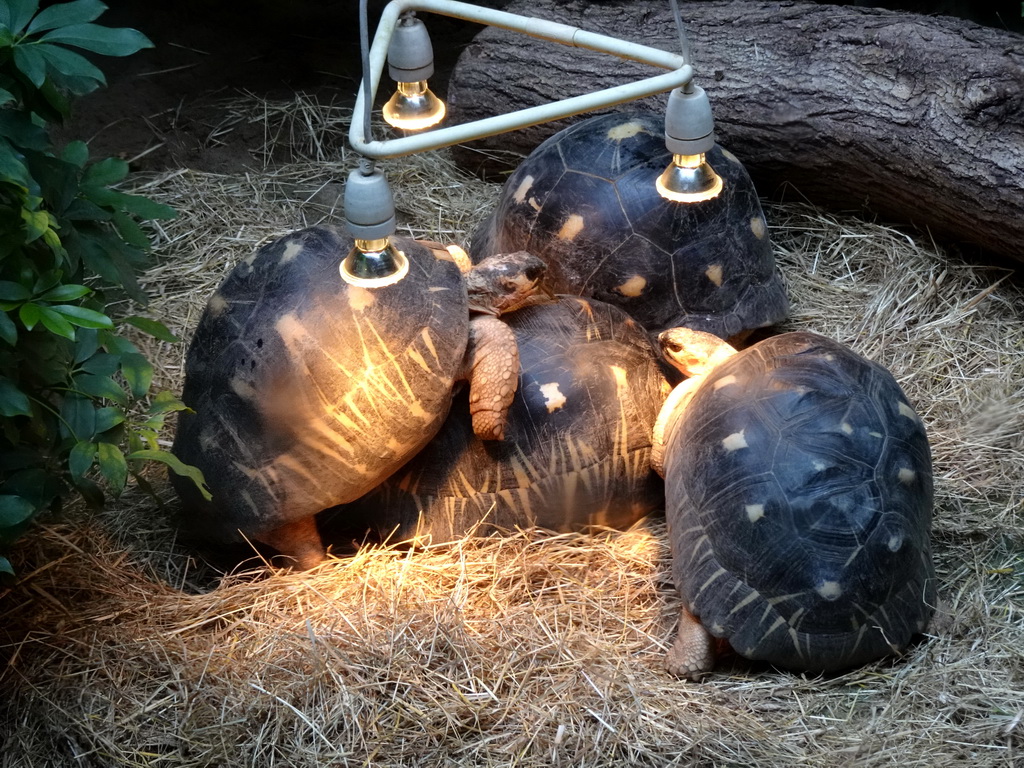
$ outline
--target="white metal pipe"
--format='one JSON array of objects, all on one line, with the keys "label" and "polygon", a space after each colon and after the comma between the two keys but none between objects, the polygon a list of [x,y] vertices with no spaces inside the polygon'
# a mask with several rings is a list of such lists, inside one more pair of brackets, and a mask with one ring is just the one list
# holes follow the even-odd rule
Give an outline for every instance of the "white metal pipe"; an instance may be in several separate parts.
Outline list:
[{"label": "white metal pipe", "polygon": [[[361,82],[350,127],[349,141],[355,151],[365,156],[378,159],[406,155],[485,137],[637,99],[683,86],[692,80],[693,70],[680,55],[590,32],[571,26],[449,0],[392,0],[383,11],[370,53],[371,84],[368,98]],[[561,44],[607,53],[672,71],[641,80],[566,99],[468,123],[385,141],[371,141],[364,134],[362,116],[367,97],[372,104],[378,88],[392,34],[400,16],[410,10],[423,10],[518,32]]]},{"label": "white metal pipe", "polygon": [[395,19],[407,10],[423,10],[519,32],[535,37],[576,47],[588,48],[605,52],[624,58],[646,63],[665,69],[678,69],[686,63],[682,55],[586,31],[569,25],[482,7],[456,0],[394,0],[390,5],[397,5]]}]

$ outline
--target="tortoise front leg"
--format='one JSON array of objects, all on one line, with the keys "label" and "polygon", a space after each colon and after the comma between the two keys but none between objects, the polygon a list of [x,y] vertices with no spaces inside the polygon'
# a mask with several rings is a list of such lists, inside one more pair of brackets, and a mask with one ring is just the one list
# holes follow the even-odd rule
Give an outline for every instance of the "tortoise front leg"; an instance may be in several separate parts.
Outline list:
[{"label": "tortoise front leg", "polygon": [[494,316],[481,315],[472,318],[469,324],[469,339],[463,377],[469,380],[469,397],[474,433],[483,440],[503,440],[507,415],[518,386],[519,358],[517,343],[513,332],[506,324]]},{"label": "tortoise front leg", "polygon": [[666,669],[671,674],[697,681],[713,669],[715,662],[715,647],[713,639],[697,618],[684,606],[681,609],[676,637],[666,656]]},{"label": "tortoise front leg", "polygon": [[325,558],[325,549],[314,516],[308,516],[285,524],[269,531],[253,536],[259,542],[274,548],[284,557],[290,560],[292,567],[298,570],[309,570],[320,564]]}]

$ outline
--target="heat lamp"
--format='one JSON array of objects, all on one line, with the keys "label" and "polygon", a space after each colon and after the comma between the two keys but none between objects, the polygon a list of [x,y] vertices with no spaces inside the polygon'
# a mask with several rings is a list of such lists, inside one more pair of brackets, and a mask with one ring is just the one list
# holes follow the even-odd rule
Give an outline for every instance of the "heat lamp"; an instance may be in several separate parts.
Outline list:
[{"label": "heat lamp", "polygon": [[691,84],[671,91],[666,111],[666,146],[673,156],[672,162],[656,182],[656,187],[660,195],[667,200],[684,203],[695,203],[716,197],[723,189],[723,179],[711,168],[706,159],[706,154],[714,145],[713,121],[709,101],[703,89]]},{"label": "heat lamp", "polygon": [[425,25],[411,11],[400,15],[389,45],[387,59],[390,75],[397,83],[397,90],[383,108],[383,119],[393,127],[408,131],[417,131],[432,127],[442,121],[446,113],[445,104],[429,89],[427,81],[434,71],[432,45]]},{"label": "heat lamp", "polygon": [[[388,240],[394,232],[394,207],[384,174],[373,167],[373,161],[418,153],[540,124],[670,91],[666,120],[666,144],[674,160],[657,181],[658,192],[666,199],[689,205],[719,195],[723,182],[708,164],[704,155],[714,144],[713,123],[706,93],[692,84],[693,74],[675,0],[671,0],[680,32],[683,54],[676,54],[554,22],[450,0],[393,0],[383,10],[371,48],[367,45],[365,0],[361,0],[361,22],[363,26],[363,79],[357,96],[349,136],[350,146],[367,161],[350,175],[345,196],[346,219],[357,244],[341,265],[341,275],[349,283],[378,285],[401,280],[404,259]],[[564,45],[606,53],[669,71],[642,80],[459,125],[432,129],[444,118],[445,106],[430,90],[426,81],[433,72],[432,49],[425,25],[414,14],[420,10],[517,32]],[[385,121],[408,134],[383,141],[371,138],[369,115],[386,61],[398,87],[383,109]]]}]

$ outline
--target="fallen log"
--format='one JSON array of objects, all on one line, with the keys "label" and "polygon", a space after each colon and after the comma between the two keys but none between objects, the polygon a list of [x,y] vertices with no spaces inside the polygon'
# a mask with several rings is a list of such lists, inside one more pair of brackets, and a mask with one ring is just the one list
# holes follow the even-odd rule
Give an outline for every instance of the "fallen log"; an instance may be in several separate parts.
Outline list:
[{"label": "fallen log", "polygon": [[[709,2],[681,4],[699,84],[708,92],[715,115],[718,141],[742,158],[764,196],[791,188],[800,197],[832,209],[865,209],[887,219],[911,223],[947,239],[975,245],[1024,262],[1024,35],[980,26],[967,21],[866,8],[787,2]],[[461,55],[452,74],[447,96],[453,121],[464,122],[649,76],[651,67],[490,28],[480,33]],[[507,11],[545,18],[669,50],[679,50],[669,4],[650,0],[512,0]],[[456,149],[456,160],[464,167],[484,173],[506,170],[567,121],[488,138]],[[619,109],[637,107],[662,112],[667,96],[661,95]]]}]

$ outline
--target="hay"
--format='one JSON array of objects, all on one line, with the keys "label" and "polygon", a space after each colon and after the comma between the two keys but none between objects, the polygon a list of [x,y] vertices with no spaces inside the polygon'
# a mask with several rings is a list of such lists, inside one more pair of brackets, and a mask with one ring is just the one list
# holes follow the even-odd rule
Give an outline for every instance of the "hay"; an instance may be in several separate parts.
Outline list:
[{"label": "hay", "polygon": [[[678,605],[669,580],[665,524],[652,518],[627,531],[588,536],[529,532],[412,553],[373,547],[305,574],[254,572],[221,580],[176,543],[164,510],[134,488],[103,514],[74,510],[35,529],[14,552],[21,580],[0,598],[0,641],[7,660],[0,672],[2,766],[641,765],[1019,765],[1024,758],[1024,447],[1024,300],[1020,284],[1004,270],[969,264],[891,228],[802,206],[770,206],[766,212],[794,305],[789,327],[825,332],[890,367],[930,428],[937,482],[934,536],[943,610],[929,637],[904,656],[827,678],[808,678],[734,662],[700,685],[673,680],[660,667]],[[206,298],[232,265],[275,235],[337,215],[339,183],[352,163],[340,150],[348,116],[344,109],[301,96],[286,104],[239,99],[216,136],[245,121],[263,121],[266,144],[254,153],[261,170],[234,177],[182,170],[135,182],[145,193],[179,208],[181,216],[156,228],[160,264],[148,273],[154,312],[187,336]],[[461,240],[495,198],[495,187],[463,177],[439,153],[386,163],[406,231],[442,240]],[[147,352],[160,362],[159,381],[174,390],[180,386],[184,348],[148,343]]]}]

